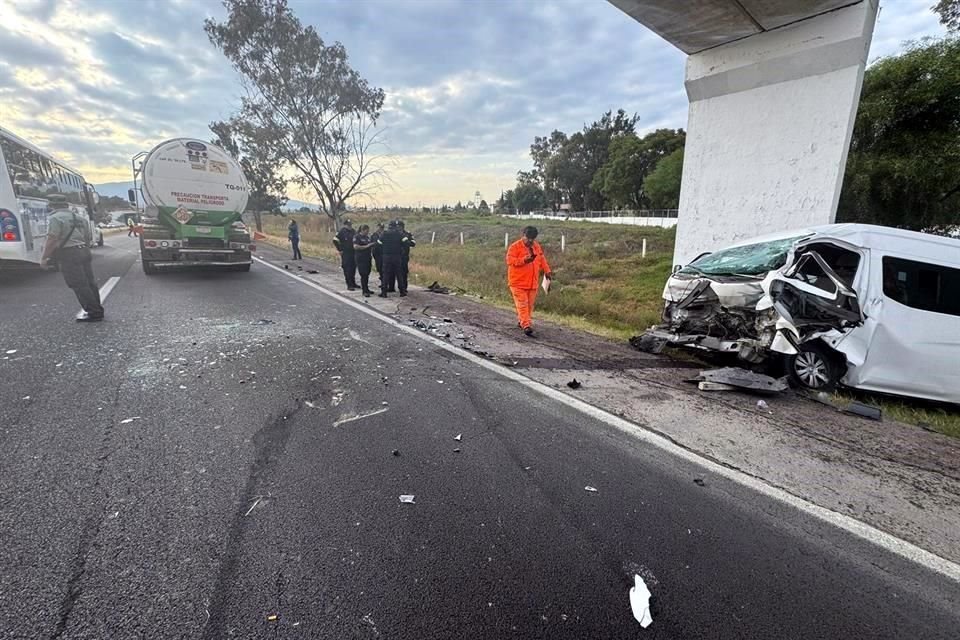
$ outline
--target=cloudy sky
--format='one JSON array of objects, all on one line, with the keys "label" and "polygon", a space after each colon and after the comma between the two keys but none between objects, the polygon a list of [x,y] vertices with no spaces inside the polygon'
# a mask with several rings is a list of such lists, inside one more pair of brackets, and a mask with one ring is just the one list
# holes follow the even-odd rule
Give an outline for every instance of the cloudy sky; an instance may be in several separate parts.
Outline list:
[{"label": "cloudy sky", "polygon": [[[570,133],[612,108],[639,113],[641,129],[685,126],[687,106],[682,84],[684,56],[604,0],[289,0],[302,22],[313,25],[327,42],[342,41],[356,69],[388,94],[382,122],[396,165],[391,174],[396,188],[379,196],[380,203],[435,204],[470,199],[477,189],[491,201],[512,184],[517,169],[529,167],[528,148],[532,138],[558,128]],[[168,137],[189,136],[209,139],[208,122],[229,117],[241,95],[235,74],[203,32],[203,18],[225,16],[219,0],[0,0],[0,124],[80,169],[92,183],[128,180],[130,156]],[[870,59],[897,52],[904,41],[943,34],[927,0],[884,0]]]}]

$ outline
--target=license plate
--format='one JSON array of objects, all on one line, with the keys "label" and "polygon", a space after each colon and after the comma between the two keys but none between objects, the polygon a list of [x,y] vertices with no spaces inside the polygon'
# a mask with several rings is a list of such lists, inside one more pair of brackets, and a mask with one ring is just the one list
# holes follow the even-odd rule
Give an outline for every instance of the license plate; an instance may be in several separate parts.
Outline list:
[{"label": "license plate", "polygon": [[195,229],[197,233],[205,234],[209,234],[211,232],[211,228],[206,226],[196,226]]}]

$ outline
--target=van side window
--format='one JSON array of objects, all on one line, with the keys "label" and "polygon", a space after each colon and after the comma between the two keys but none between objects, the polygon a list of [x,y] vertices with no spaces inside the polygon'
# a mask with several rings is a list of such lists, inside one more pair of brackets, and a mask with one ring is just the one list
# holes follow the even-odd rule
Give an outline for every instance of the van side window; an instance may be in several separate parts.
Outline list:
[{"label": "van side window", "polygon": [[883,288],[885,296],[907,306],[918,309],[957,316],[960,316],[960,270],[939,265],[891,257],[883,257]]}]

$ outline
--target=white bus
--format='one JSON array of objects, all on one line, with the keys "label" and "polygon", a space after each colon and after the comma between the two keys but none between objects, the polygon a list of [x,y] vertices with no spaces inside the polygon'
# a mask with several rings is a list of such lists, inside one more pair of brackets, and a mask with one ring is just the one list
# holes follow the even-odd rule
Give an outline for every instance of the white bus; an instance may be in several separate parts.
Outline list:
[{"label": "white bus", "polygon": [[95,189],[84,180],[80,173],[0,126],[0,268],[16,265],[39,264],[47,231],[47,221],[51,212],[48,199],[51,194],[64,194],[74,210],[86,214],[92,228],[95,209],[99,199]]}]

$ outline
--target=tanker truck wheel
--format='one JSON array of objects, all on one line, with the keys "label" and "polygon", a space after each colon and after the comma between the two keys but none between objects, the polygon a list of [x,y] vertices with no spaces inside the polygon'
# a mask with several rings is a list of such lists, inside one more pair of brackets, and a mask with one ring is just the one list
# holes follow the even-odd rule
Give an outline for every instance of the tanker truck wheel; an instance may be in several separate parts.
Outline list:
[{"label": "tanker truck wheel", "polygon": [[142,266],[144,274],[149,276],[154,275],[158,273],[158,271],[151,263],[146,261],[142,261]]},{"label": "tanker truck wheel", "polygon": [[247,263],[249,264],[236,265],[232,267],[232,270],[238,272],[249,272],[251,268],[251,264]]}]

